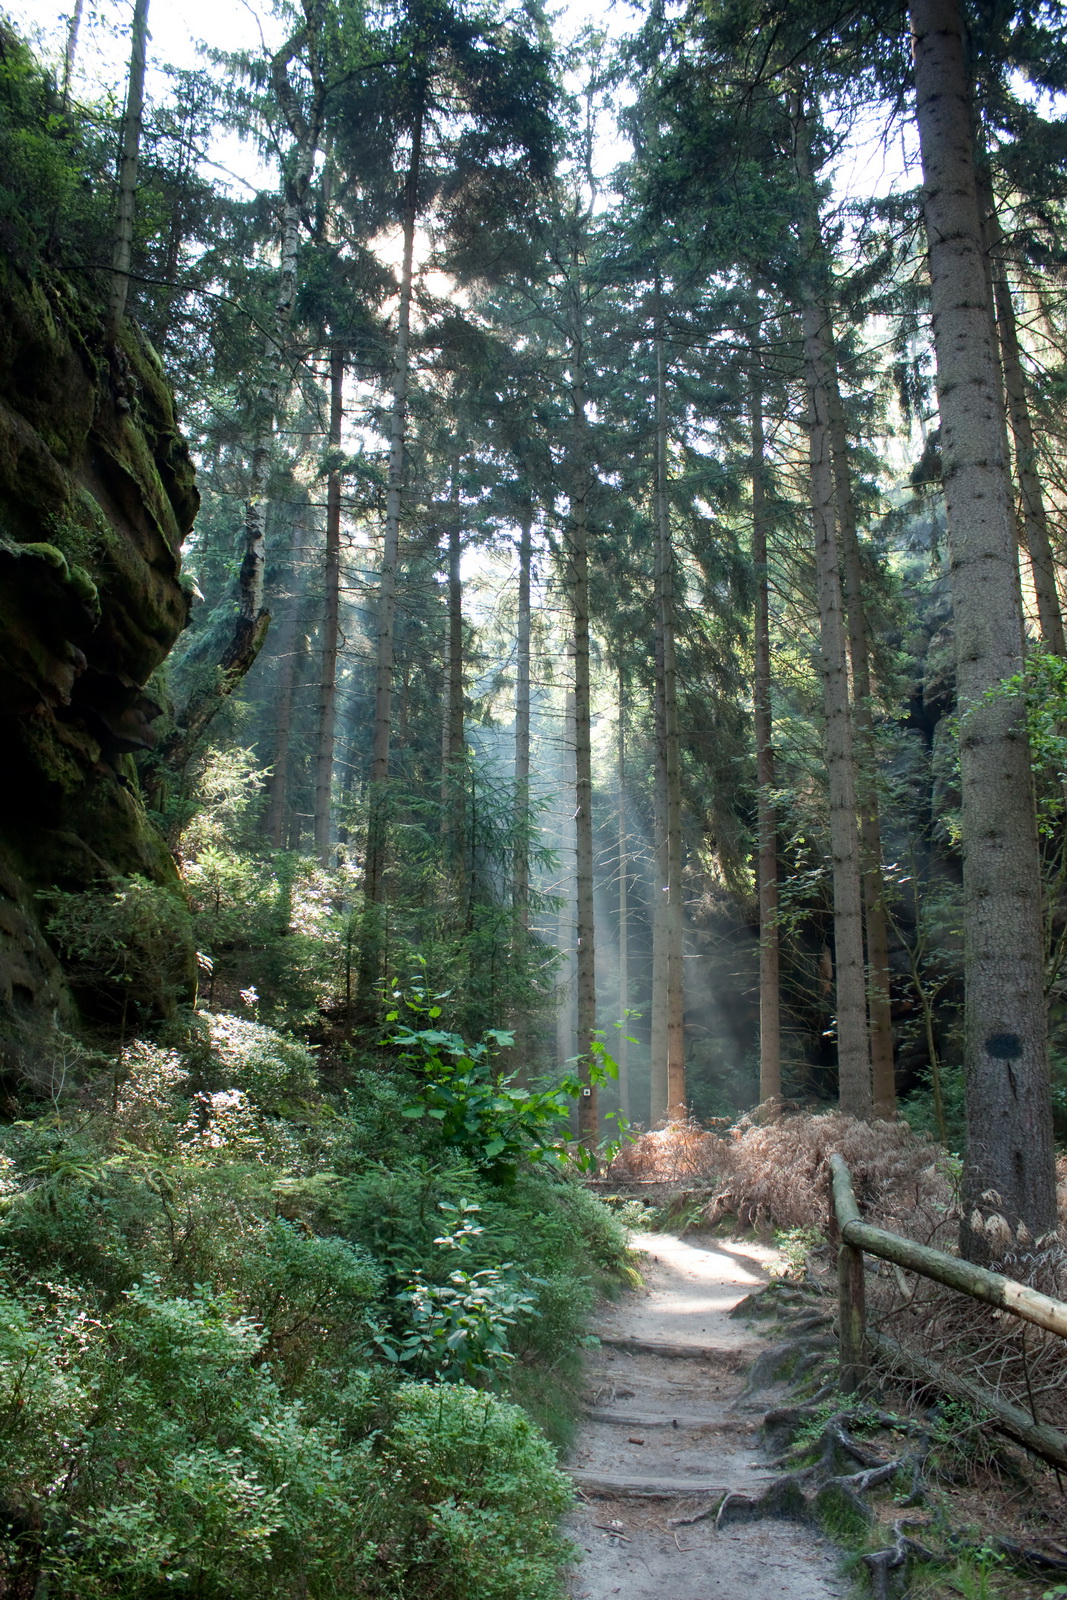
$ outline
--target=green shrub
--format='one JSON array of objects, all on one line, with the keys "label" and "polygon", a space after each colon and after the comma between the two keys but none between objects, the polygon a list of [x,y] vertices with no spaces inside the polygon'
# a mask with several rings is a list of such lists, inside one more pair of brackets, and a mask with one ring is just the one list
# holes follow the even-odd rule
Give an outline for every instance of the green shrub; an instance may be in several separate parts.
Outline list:
[{"label": "green shrub", "polygon": [[237,1288],[256,1323],[267,1331],[266,1353],[291,1384],[298,1384],[315,1365],[338,1371],[366,1354],[369,1343],[368,1314],[382,1291],[382,1270],[362,1251],[338,1237],[318,1237],[279,1218],[260,1231],[240,1260]]},{"label": "green shrub", "polygon": [[556,1530],[557,1520],[573,1501],[572,1484],[557,1467],[554,1452],[521,1409],[461,1386],[420,1384],[402,1386],[396,1393],[393,1425],[379,1450],[379,1464],[391,1485],[401,1482],[408,1486],[407,1513],[394,1546],[380,1546],[379,1556],[404,1575],[401,1593],[422,1596],[449,1596],[451,1600],[555,1600],[559,1593],[558,1568],[570,1551]]},{"label": "green shrub", "polygon": [[305,1045],[261,1024],[240,1016],[207,1012],[197,1015],[185,1051],[192,1091],[235,1091],[244,1095],[259,1111],[272,1116],[315,1093],[317,1081],[313,1058]]},{"label": "green shrub", "polygon": [[[411,1152],[412,1125],[396,1115],[407,1095],[385,1076],[363,1075],[339,1107],[316,1094],[313,1056],[302,1046],[244,1018],[202,1017],[127,1047],[79,1111],[0,1128],[0,1592],[34,1592],[42,1576],[56,1600],[159,1600],[164,1594],[222,1600],[547,1600],[560,1594],[557,1519],[571,1492],[533,1415],[564,1436],[587,1314],[597,1288],[624,1265],[625,1235],[604,1207],[560,1170],[522,1168],[504,1185],[447,1148],[431,1124]],[[522,1398],[526,1410],[481,1391],[496,1385]],[[382,1361],[387,1341],[406,1359]]]},{"label": "green shrub", "polygon": [[89,1600],[138,1600],[166,1593],[202,1597],[376,1597],[404,1600],[430,1594],[454,1600],[536,1600],[558,1594],[557,1570],[566,1549],[554,1527],[572,1492],[548,1445],[522,1410],[460,1386],[402,1385],[380,1402],[366,1381],[334,1387],[331,1407],[314,1415],[285,1396],[265,1355],[269,1336],[225,1299],[206,1292],[173,1298],[154,1279],[131,1291],[107,1321],[76,1312],[71,1301],[33,1308],[9,1293],[0,1300],[0,1499],[7,1521],[0,1533],[0,1580],[23,1586],[30,1575],[49,1574],[56,1592]]}]

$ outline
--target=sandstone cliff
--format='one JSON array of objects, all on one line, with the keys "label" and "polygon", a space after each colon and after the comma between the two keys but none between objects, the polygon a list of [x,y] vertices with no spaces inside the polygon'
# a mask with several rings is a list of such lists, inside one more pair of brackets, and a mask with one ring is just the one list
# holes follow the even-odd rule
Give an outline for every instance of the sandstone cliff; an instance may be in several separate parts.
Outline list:
[{"label": "sandstone cliff", "polygon": [[[132,754],[152,747],[158,707],[145,687],[187,622],[189,600],[180,583],[180,547],[198,509],[193,470],[158,359],[129,324],[121,351],[105,351],[99,314],[64,277],[43,270],[31,276],[0,256],[0,750],[0,1073],[29,1071],[49,1024],[74,1025],[79,1004],[77,962],[47,928],[55,910],[48,891],[109,891],[120,879],[135,878],[178,891],[174,862],[144,811]],[[136,1003],[157,1010],[173,998],[174,986],[155,982],[147,958],[137,968]],[[191,982],[188,952],[179,949],[178,962]]]}]

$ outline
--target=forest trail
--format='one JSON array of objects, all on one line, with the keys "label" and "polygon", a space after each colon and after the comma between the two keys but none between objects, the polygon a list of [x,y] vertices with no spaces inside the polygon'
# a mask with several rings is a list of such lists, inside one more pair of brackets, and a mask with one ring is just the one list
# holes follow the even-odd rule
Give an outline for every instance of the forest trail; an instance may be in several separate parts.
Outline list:
[{"label": "forest trail", "polygon": [[602,1342],[587,1358],[584,1419],[568,1464],[581,1498],[568,1529],[584,1556],[570,1578],[571,1600],[826,1600],[842,1600],[848,1591],[833,1547],[812,1529],[785,1522],[760,1521],[715,1527],[714,1515],[686,1523],[734,1489],[756,1494],[777,1476],[759,1442],[759,1421],[779,1395],[771,1389],[745,1398],[745,1372],[766,1342],[744,1322],[730,1319],[731,1310],[765,1281],[776,1252],[747,1241],[681,1239],[669,1234],[649,1234],[634,1240],[646,1286],[603,1310],[597,1331]]}]

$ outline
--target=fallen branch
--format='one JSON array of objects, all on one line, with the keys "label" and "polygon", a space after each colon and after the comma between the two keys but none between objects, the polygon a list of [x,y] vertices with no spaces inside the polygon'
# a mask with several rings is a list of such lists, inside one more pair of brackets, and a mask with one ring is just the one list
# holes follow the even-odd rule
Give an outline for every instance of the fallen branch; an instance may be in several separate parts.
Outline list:
[{"label": "fallen branch", "polygon": [[867,1344],[893,1367],[931,1388],[965,1400],[987,1414],[994,1428],[1014,1439],[1042,1458],[1059,1467],[1067,1467],[1067,1438],[1055,1429],[1034,1421],[1018,1408],[956,1372],[948,1370],[906,1348],[888,1336],[868,1332]]}]

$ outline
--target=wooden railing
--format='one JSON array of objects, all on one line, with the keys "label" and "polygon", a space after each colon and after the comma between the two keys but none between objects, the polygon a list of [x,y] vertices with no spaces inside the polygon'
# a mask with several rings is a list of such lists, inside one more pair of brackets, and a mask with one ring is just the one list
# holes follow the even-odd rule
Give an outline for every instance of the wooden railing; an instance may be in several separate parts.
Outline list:
[{"label": "wooden railing", "polygon": [[998,1274],[862,1221],[846,1163],[839,1154],[830,1156],[831,1180],[830,1233],[837,1252],[840,1358],[840,1387],[844,1393],[854,1393],[867,1375],[867,1350],[880,1354],[927,1385],[961,1396],[988,1413],[999,1428],[1058,1466],[1067,1466],[1067,1437],[960,1374],[948,1372],[887,1336],[867,1329],[864,1252],[943,1284],[1067,1339],[1067,1304]]}]

